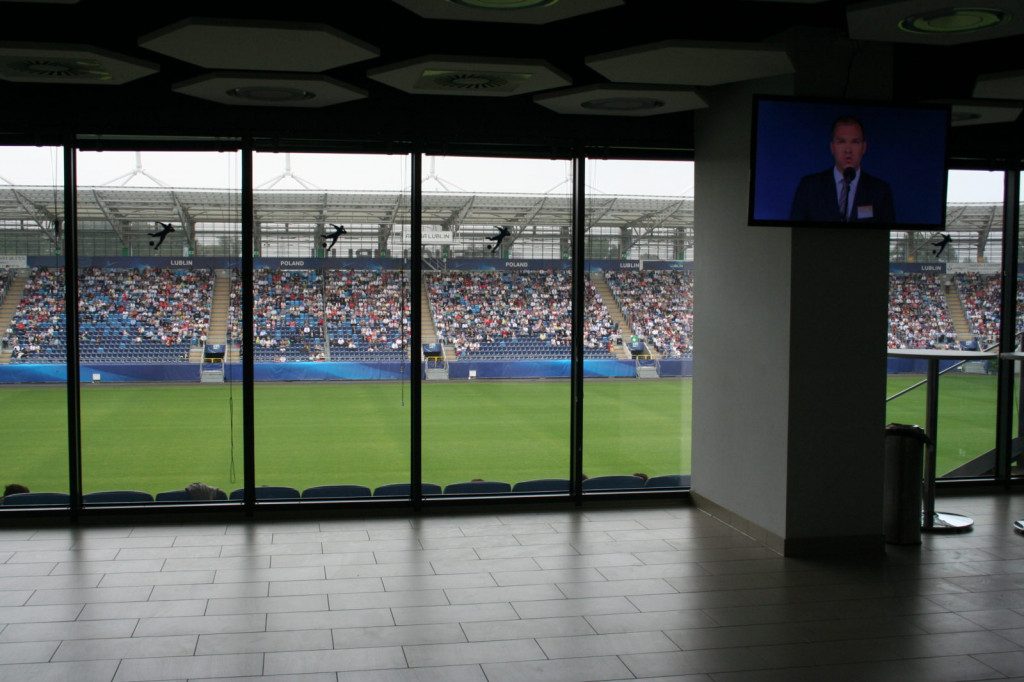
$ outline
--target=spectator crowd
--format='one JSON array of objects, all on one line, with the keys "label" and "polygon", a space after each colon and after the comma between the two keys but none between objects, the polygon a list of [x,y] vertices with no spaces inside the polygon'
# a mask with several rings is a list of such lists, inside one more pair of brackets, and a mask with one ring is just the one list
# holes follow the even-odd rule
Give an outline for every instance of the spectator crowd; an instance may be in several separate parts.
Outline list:
[{"label": "spectator crowd", "polygon": [[[433,322],[440,342],[453,344],[459,358],[477,355],[490,344],[515,342],[521,339],[534,339],[549,347],[569,347],[571,338],[571,277],[569,273],[550,271],[515,271],[511,272],[438,272],[427,275],[427,285]],[[594,351],[608,348],[620,330],[590,280],[585,283],[584,348]]]},{"label": "spectator crowd", "polygon": [[611,271],[604,275],[634,333],[664,357],[679,357],[692,355],[693,349],[693,271]]},{"label": "spectator crowd", "polygon": [[[408,298],[407,273],[394,271],[258,269],[254,274],[254,329],[258,361],[389,359],[405,357],[412,304]],[[157,349],[172,349],[175,361],[186,361],[189,348],[206,342],[212,305],[213,271],[206,269],[88,269],[78,271],[80,348],[82,360],[100,361],[125,348],[152,349],[152,353],[133,358],[142,361],[164,361]],[[566,349],[572,336],[571,274],[550,271],[432,272],[425,275],[425,291],[439,342],[452,344],[459,358],[486,357],[489,348],[529,340],[528,348]],[[888,348],[957,348],[961,342],[975,340],[983,347],[998,342],[1001,289],[999,276],[971,273],[949,275],[893,273],[889,278]],[[693,351],[693,274],[690,270],[635,271],[609,271],[603,275],[634,334],[664,357],[690,356]],[[64,270],[33,267],[16,309],[4,332],[2,348],[14,362],[63,362],[65,357]],[[585,283],[584,346],[587,351],[607,351],[623,334],[589,278]],[[229,317],[230,340],[239,344],[241,289],[237,273],[233,273]],[[958,338],[948,308],[949,296],[959,296],[970,327],[970,339]],[[11,284],[13,273],[0,268],[0,300]],[[1018,288],[1018,319],[1024,317],[1024,285]]]},{"label": "spectator crowd", "polygon": [[[142,358],[150,361],[181,360],[191,346],[205,340],[211,306],[211,274],[209,270],[134,269],[104,269],[88,268],[78,273],[79,300],[78,310],[80,357],[87,361],[108,360],[129,349],[144,350]],[[34,268],[6,333],[6,341],[16,362],[65,362],[64,273],[61,269]]]}]

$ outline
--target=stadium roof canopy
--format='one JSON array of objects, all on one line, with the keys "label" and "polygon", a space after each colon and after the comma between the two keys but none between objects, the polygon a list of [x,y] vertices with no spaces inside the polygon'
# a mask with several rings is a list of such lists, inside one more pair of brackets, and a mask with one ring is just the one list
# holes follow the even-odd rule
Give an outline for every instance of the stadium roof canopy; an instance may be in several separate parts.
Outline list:
[{"label": "stadium roof canopy", "polygon": [[[188,225],[240,223],[240,194],[236,191],[196,189],[82,187],[78,195],[78,222],[106,222],[115,226],[150,230],[154,221],[177,222]],[[256,190],[254,207],[257,225],[322,225],[329,222],[350,225],[393,225],[408,221],[409,194],[390,192],[302,190]],[[454,192],[425,192],[423,196],[423,223],[457,232],[464,226],[544,226],[558,227],[569,224],[570,201],[568,195],[544,194],[489,194]],[[693,226],[693,200],[689,198],[596,195],[588,201],[588,227],[680,229]],[[63,192],[50,187],[0,186],[0,223],[45,226],[62,217]]]},{"label": "stadium roof canopy", "polygon": [[[78,222],[100,222],[149,229],[155,221],[185,223],[186,225],[240,223],[240,194],[236,191],[199,189],[83,187],[78,194]],[[325,190],[256,190],[255,212],[258,225],[322,225],[329,222],[350,225],[393,225],[408,221],[409,195],[405,193]],[[567,224],[570,207],[568,195],[548,194],[490,194],[459,192],[425,192],[423,196],[423,224],[458,232],[463,226],[561,226]],[[588,199],[587,228],[694,228],[693,198],[593,195]],[[62,217],[63,193],[50,187],[0,186],[0,223],[45,226]],[[981,233],[1002,230],[1002,205],[997,203],[948,203],[946,231]]]}]

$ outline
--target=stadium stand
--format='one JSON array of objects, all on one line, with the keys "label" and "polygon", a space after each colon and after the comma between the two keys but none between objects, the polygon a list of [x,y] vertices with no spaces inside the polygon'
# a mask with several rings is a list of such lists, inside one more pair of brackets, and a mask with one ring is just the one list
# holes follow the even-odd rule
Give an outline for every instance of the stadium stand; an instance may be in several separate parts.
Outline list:
[{"label": "stadium stand", "polygon": [[353,498],[370,497],[372,494],[371,488],[360,485],[344,484],[346,485],[322,485],[310,487],[303,490],[301,496],[304,499],[339,498]]},{"label": "stadium stand", "polygon": [[651,477],[645,482],[644,487],[648,489],[653,488],[665,488],[688,487],[691,485],[691,476],[687,474],[669,474]]},{"label": "stadium stand", "polygon": [[678,271],[609,271],[604,275],[619,305],[635,333],[664,357],[691,357],[693,349],[693,272],[688,270]]},{"label": "stadium stand", "polygon": [[[255,358],[258,362],[402,360],[405,356],[410,310],[404,273],[361,270],[258,270],[255,274]],[[81,361],[86,362],[187,363],[190,349],[205,342],[211,315],[213,272],[208,270],[152,269],[85,269],[79,272]],[[430,311],[441,342],[453,346],[457,359],[531,360],[568,358],[571,323],[567,274],[547,271],[434,273],[425,277]],[[888,348],[957,348],[975,341],[984,346],[998,341],[1000,288],[998,275],[963,273],[947,276],[919,273],[892,273],[889,284]],[[604,276],[635,334],[664,357],[692,357],[693,348],[693,277],[691,271],[622,271],[607,271]],[[4,335],[3,349],[13,363],[61,363],[65,361],[63,270],[34,267]],[[594,287],[587,283],[585,357],[614,357],[609,349],[620,333]],[[236,348],[240,341],[240,280],[232,273],[229,335]],[[956,333],[947,296],[961,300],[972,338]],[[13,274],[0,269],[0,290],[9,286]],[[1018,308],[1024,310],[1024,299],[1018,295]],[[956,288],[944,288],[943,277]]]},{"label": "stadium stand", "polygon": [[[984,347],[998,343],[1000,324],[1001,292],[1000,277],[996,275],[986,275],[978,273],[957,273],[954,278],[967,317],[976,340]],[[1020,301],[1018,296],[1018,313],[1020,308]]]},{"label": "stadium stand", "polygon": [[[392,484],[387,484],[374,488],[373,497],[386,497],[401,496],[408,497],[411,493],[411,484],[407,483],[396,483]],[[421,487],[423,495],[442,495],[442,489],[439,485],[430,483],[422,483]]]},{"label": "stadium stand", "polygon": [[[79,295],[80,359],[84,362],[187,362],[189,350],[203,339],[209,322],[211,278],[209,270],[131,269],[84,269],[78,273]],[[34,267],[8,333],[13,362],[34,363],[64,363],[66,354],[63,271]]]},{"label": "stadium stand", "polygon": [[[426,277],[432,317],[440,342],[454,345],[457,358],[504,359],[568,358],[570,353],[571,319],[570,277],[567,273],[548,271],[518,271],[501,273],[483,272],[454,272],[432,273]],[[588,280],[585,291],[587,327],[584,334],[584,357],[612,357],[609,347],[618,328],[592,284]]]},{"label": "stadium stand", "polygon": [[9,333],[11,352],[11,362],[65,363],[66,353],[64,315],[64,286],[63,271],[43,268],[33,268],[21,300],[11,321]]},{"label": "stadium stand", "polygon": [[0,304],[5,300],[8,288],[12,278],[10,270],[7,268],[0,268]]},{"label": "stadium stand", "polygon": [[512,492],[517,493],[548,492],[570,492],[570,479],[552,478],[554,479],[534,479],[518,482],[513,485]]},{"label": "stadium stand", "polygon": [[944,292],[937,276],[933,274],[913,273],[909,274],[893,273],[889,275],[889,319],[887,344],[889,348],[954,348],[957,337],[948,309]]},{"label": "stadium stand", "polygon": [[[254,361],[261,362],[400,360],[404,358],[408,335],[409,304],[405,298],[405,282],[401,273],[357,270],[292,270],[258,269],[254,272]],[[233,276],[229,322],[230,337],[237,346],[241,336],[240,308],[241,286],[236,272]]]},{"label": "stadium stand", "polygon": [[494,481],[469,481],[465,482],[453,483],[444,487],[444,495],[450,495],[500,494],[511,492],[511,486],[508,482]]},{"label": "stadium stand", "polygon": [[61,492],[31,492],[27,493],[20,493],[8,495],[0,499],[0,504],[7,506],[66,506],[70,505],[70,494]]},{"label": "stadium stand", "polygon": [[[257,500],[296,499],[300,498],[300,494],[298,490],[294,488],[286,486],[257,486],[255,489],[255,496]],[[229,496],[230,500],[244,500],[244,488],[240,488],[232,491]]]},{"label": "stadium stand", "polygon": [[643,488],[645,483],[642,477],[634,475],[608,475],[588,478],[582,481],[582,489],[585,491],[608,490],[635,489]]},{"label": "stadium stand", "polygon": [[117,490],[113,491],[100,491],[83,494],[82,500],[84,504],[117,504],[154,502],[154,497],[150,493],[136,490]]},{"label": "stadium stand", "polygon": [[386,272],[350,270],[333,270],[328,272],[325,282],[325,319],[331,360],[400,360],[404,358],[407,343],[410,308],[406,280],[402,272]]},{"label": "stadium stand", "polygon": [[260,269],[254,272],[254,361],[260,362],[291,361],[323,360],[323,294],[316,271],[307,270],[274,270]]},{"label": "stadium stand", "polygon": [[[200,501],[192,497],[186,489],[160,492],[155,495],[155,502],[193,502]],[[222,491],[217,490],[215,499],[220,500],[228,500],[227,495]]]},{"label": "stadium stand", "polygon": [[[383,497],[409,497],[412,486],[408,483],[396,483],[379,486],[375,489],[356,484],[319,485],[306,488],[300,493],[296,488],[285,486],[257,486],[256,500],[333,499]],[[524,480],[513,484],[501,481],[468,481],[449,484],[443,487],[430,483],[422,483],[423,495],[459,495],[545,493],[570,493],[570,480],[562,478]],[[670,474],[652,477],[645,482],[641,476],[617,475],[592,477],[583,481],[583,491],[690,487],[689,474]],[[83,495],[83,503],[93,505],[183,502],[190,503],[202,501],[192,497],[186,488],[159,492],[154,495],[146,491],[130,490],[96,491]],[[0,504],[7,506],[67,506],[70,502],[69,494],[61,492],[14,493],[0,499]],[[213,499],[238,501],[244,500],[244,489],[233,490],[230,495],[216,488]]]}]

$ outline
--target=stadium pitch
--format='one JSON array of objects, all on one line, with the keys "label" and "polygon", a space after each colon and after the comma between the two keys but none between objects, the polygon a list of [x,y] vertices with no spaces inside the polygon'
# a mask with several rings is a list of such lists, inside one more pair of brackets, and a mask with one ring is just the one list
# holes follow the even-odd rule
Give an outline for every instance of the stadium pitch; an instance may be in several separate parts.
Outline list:
[{"label": "stadium pitch", "polygon": [[[154,493],[201,481],[228,491],[242,486],[242,394],[240,385],[156,384],[82,385],[81,400],[84,490],[136,489]],[[370,487],[409,480],[410,387],[394,382],[342,383],[298,382],[281,384],[259,383],[254,388],[256,484],[303,488],[323,484],[355,483]],[[569,383],[565,381],[425,382],[422,417],[423,480],[440,485],[477,478],[508,481],[569,476]],[[584,471],[591,476],[642,472],[652,475],[690,472],[691,379],[654,381],[598,380],[585,382],[584,435]],[[36,491],[67,490],[67,397],[62,387],[0,387],[0,430],[4,434],[3,483],[19,482]],[[941,475],[995,446],[995,377],[951,374],[941,379],[938,470]],[[886,421],[924,425],[924,387],[887,404]],[[887,395],[920,380],[921,376],[890,376]]]},{"label": "stadium pitch", "polygon": [[[942,376],[939,382],[939,395],[937,472],[939,477],[996,447],[996,408],[997,376],[952,372]],[[926,427],[926,390],[923,386],[889,402],[886,413],[887,423],[915,424]],[[895,375],[888,378],[887,395],[893,395],[903,389],[924,380],[924,375]]]},{"label": "stadium pitch", "polygon": [[[136,489],[154,493],[201,481],[228,491],[242,486],[242,394],[240,385],[156,384],[83,385],[81,390],[83,490]],[[302,489],[313,485],[351,483],[369,486],[409,481],[410,386],[394,382],[343,383],[297,382],[254,386],[256,485],[284,485]],[[441,485],[478,478],[516,482],[530,478],[569,477],[569,442],[570,384],[565,381],[469,382],[424,383],[422,416],[423,480]],[[584,469],[587,475],[688,473],[690,469],[690,380],[589,380],[585,386]],[[23,483],[35,491],[67,490],[66,392],[60,387],[0,387],[0,427],[5,435],[3,481]]]}]

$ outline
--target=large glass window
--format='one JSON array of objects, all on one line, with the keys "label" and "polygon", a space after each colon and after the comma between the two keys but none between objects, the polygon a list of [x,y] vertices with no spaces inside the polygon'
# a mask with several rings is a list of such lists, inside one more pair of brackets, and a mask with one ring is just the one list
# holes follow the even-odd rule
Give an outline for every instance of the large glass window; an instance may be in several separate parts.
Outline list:
[{"label": "large glass window", "polygon": [[257,153],[254,158],[257,258],[254,279],[255,446],[257,486],[269,486],[257,495],[263,499],[303,493],[320,498],[362,497],[382,486],[410,481],[409,318],[419,305],[409,300],[408,234],[410,165],[408,156]]},{"label": "large glass window", "polygon": [[693,163],[636,161],[588,161],[586,168],[587,195],[585,224],[587,264],[584,358],[586,381],[584,411],[584,489],[625,488],[687,484],[690,467],[690,404],[694,338],[693,301]]},{"label": "large glass window", "polygon": [[[998,351],[1001,306],[1002,174],[976,171],[950,171],[946,232],[892,232],[890,246],[889,349],[913,348],[925,351]],[[995,474],[995,431],[998,360],[963,356],[941,359],[936,430],[937,452],[936,475],[947,478],[989,476]],[[890,358],[889,367],[887,421],[926,425],[926,359]]]},{"label": "large glass window", "polygon": [[[478,158],[429,157],[425,161],[422,262],[424,274],[423,340],[428,355],[428,370],[423,392],[423,481],[444,490],[451,484],[493,482],[510,486],[526,481],[546,480],[531,490],[568,491],[570,382],[571,295],[570,164],[566,161]],[[502,491],[505,485],[468,485],[448,491]]]},{"label": "large glass window", "polygon": [[[242,442],[240,374],[225,369],[238,358],[231,330],[232,280],[240,261],[240,174],[238,153],[126,152],[78,153],[78,288],[79,357],[83,381],[81,395],[83,483],[86,504],[145,500],[145,496],[198,499],[240,487]],[[143,495],[104,493],[133,490]]]},{"label": "large glass window", "polygon": [[[0,326],[0,431],[3,435],[3,479],[0,484],[14,493],[61,493],[45,501],[67,505],[68,483],[68,453],[63,241],[64,196],[63,187],[63,150],[55,147],[0,147]],[[27,498],[8,497],[4,506],[34,501]]]}]

